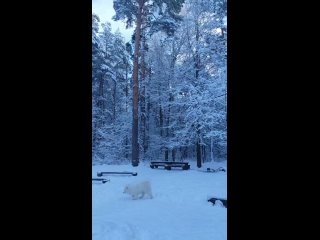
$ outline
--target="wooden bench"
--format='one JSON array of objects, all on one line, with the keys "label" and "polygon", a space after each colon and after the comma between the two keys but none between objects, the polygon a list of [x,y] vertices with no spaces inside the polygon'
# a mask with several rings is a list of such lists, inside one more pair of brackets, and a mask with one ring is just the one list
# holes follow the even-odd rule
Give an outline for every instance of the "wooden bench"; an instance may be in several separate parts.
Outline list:
[{"label": "wooden bench", "polygon": [[152,161],[150,165],[151,169],[160,167],[159,166],[163,167],[167,170],[171,170],[172,167],[179,167],[183,169],[184,170],[189,170],[190,168],[190,164],[189,166],[188,162],[180,162],[158,161]]},{"label": "wooden bench", "polygon": [[92,178],[92,181],[101,181],[103,184],[111,180],[104,178]]},{"label": "wooden bench", "polygon": [[227,209],[227,199],[218,198],[214,197],[210,197],[212,198],[208,199],[208,202],[214,203],[212,204],[215,205],[215,203],[217,200],[221,201],[225,208],[226,207]]},{"label": "wooden bench", "polygon": [[137,173],[135,172],[97,172],[97,176],[100,177],[104,175],[128,175],[137,176]]}]

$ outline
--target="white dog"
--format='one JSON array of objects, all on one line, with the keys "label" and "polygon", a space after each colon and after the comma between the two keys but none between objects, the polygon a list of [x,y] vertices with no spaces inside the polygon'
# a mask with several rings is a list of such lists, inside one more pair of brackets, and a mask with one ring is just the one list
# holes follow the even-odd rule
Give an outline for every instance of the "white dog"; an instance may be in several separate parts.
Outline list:
[{"label": "white dog", "polygon": [[126,185],[124,189],[123,193],[129,194],[131,195],[133,199],[143,198],[145,195],[146,194],[150,197],[148,198],[153,198],[151,189],[151,185],[149,181],[145,181],[137,184]]}]

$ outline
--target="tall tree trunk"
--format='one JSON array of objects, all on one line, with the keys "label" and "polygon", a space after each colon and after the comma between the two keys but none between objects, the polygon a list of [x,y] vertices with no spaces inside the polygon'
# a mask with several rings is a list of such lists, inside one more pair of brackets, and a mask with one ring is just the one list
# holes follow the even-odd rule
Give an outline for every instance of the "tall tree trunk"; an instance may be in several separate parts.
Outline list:
[{"label": "tall tree trunk", "polygon": [[163,134],[163,117],[162,108],[160,104],[159,112],[159,116],[160,130],[160,135],[162,138]]},{"label": "tall tree trunk", "polygon": [[117,85],[115,81],[114,85],[113,98],[113,122],[115,125],[116,115],[116,91]]},{"label": "tall tree trunk", "polygon": [[141,125],[142,141],[143,151],[143,155],[145,155],[146,151],[146,110],[145,91],[145,78],[146,74],[145,57],[146,45],[145,34],[143,30],[142,33],[142,37],[141,42],[142,42],[141,61],[141,84],[142,90],[140,96],[141,116]]},{"label": "tall tree trunk", "polygon": [[129,88],[128,84],[129,86],[128,79],[128,65],[130,64],[126,63],[126,75],[125,73],[126,78],[125,93],[126,100],[125,105],[125,111],[128,112],[128,98],[129,92]]},{"label": "tall tree trunk", "polygon": [[206,147],[204,144],[202,149],[203,151],[203,158],[202,162],[204,163],[206,160]]},{"label": "tall tree trunk", "polygon": [[[161,141],[163,141],[162,138],[165,134],[164,135],[163,125],[163,121],[164,123],[163,118],[164,118],[163,116],[163,112],[162,107],[160,104],[159,111],[159,119],[160,129],[160,133]],[[164,149],[165,153],[165,161],[167,161],[167,151],[168,150]],[[163,148],[164,147],[162,143],[161,146],[160,152],[162,153],[163,149]]]},{"label": "tall tree trunk", "polygon": [[128,136],[126,136],[125,143],[125,157],[127,160],[129,156],[128,155]]},{"label": "tall tree trunk", "polygon": [[136,27],[135,32],[135,47],[134,51],[133,72],[133,112],[132,133],[132,164],[134,167],[139,165],[139,153],[138,132],[138,113],[139,99],[138,78],[138,63],[139,57],[140,35],[141,30],[142,10],[142,6],[144,5],[139,5],[139,11],[137,15]]},{"label": "tall tree trunk", "polygon": [[199,29],[199,24],[197,20],[195,27],[196,27],[196,40],[197,46],[196,44],[195,60],[195,67],[196,73],[195,71],[196,80],[198,80],[200,68],[200,59],[198,47],[199,37],[200,36]]},{"label": "tall tree trunk", "polygon": [[181,152],[181,161],[183,161],[187,158],[188,152],[188,147],[184,146],[179,148],[182,150],[180,150]]},{"label": "tall tree trunk", "polygon": [[99,95],[98,106],[103,110],[105,110],[104,106],[104,102],[101,100],[104,95],[104,80],[102,75],[100,75],[99,82]]},{"label": "tall tree trunk", "polygon": [[168,149],[169,148],[165,148],[165,161],[168,161],[169,154]]},{"label": "tall tree trunk", "polygon": [[[169,132],[169,118],[170,112],[168,111],[167,115],[169,116],[165,117],[165,123],[166,121],[165,126],[166,124],[165,129],[165,139],[166,143],[168,142]],[[168,161],[169,155],[169,149],[167,146],[165,149],[165,161]]]},{"label": "tall tree trunk", "polygon": [[[127,61],[126,63],[126,72],[125,77],[126,77],[125,81],[126,79],[125,92],[125,111],[127,114],[128,110],[128,97],[129,93],[128,74],[128,67],[129,65]],[[128,153],[128,149],[129,151],[128,146],[129,142],[128,137],[128,133],[126,134],[125,143],[125,158],[127,159],[129,158]]]},{"label": "tall tree trunk", "polygon": [[[98,96],[98,100],[97,104],[101,111],[101,113],[103,113],[105,109],[104,96],[104,80],[102,74],[101,74],[99,78],[99,86],[98,90],[99,94]],[[100,116],[97,125],[98,129],[99,128],[103,126],[104,126],[105,122],[105,118],[102,116]]]},{"label": "tall tree trunk", "polygon": [[202,164],[201,159],[202,155],[201,152],[200,137],[200,126],[198,123],[197,128],[197,136],[196,151],[197,167],[200,168],[201,168]]},{"label": "tall tree trunk", "polygon": [[197,167],[200,168],[201,168],[202,165],[201,160],[201,149],[200,140],[199,138],[196,144],[196,151]]},{"label": "tall tree trunk", "polygon": [[[148,92],[146,92],[146,109],[147,107],[146,114],[147,112],[146,119],[146,137],[145,142],[146,140],[145,151],[147,152],[149,148],[149,143],[150,135],[149,137],[150,123],[150,112],[151,106],[150,97],[150,93]],[[148,68],[148,69],[147,73],[149,77],[149,84],[151,81],[151,68],[152,67]],[[147,89],[148,91],[148,88]]]},{"label": "tall tree trunk", "polygon": [[213,148],[213,137],[211,137],[211,161],[214,162]]},{"label": "tall tree trunk", "polygon": [[176,150],[174,147],[172,150],[172,161],[175,162],[175,158]]},{"label": "tall tree trunk", "polygon": [[[196,85],[198,85],[198,81],[200,68],[200,58],[198,49],[199,35],[199,23],[197,20],[195,25],[196,29],[196,40],[197,46],[196,44],[195,61],[195,69]],[[201,168],[202,164],[201,160],[202,154],[201,154],[200,135],[200,127],[201,126],[197,125],[197,138],[196,149],[197,167],[200,168]]]}]

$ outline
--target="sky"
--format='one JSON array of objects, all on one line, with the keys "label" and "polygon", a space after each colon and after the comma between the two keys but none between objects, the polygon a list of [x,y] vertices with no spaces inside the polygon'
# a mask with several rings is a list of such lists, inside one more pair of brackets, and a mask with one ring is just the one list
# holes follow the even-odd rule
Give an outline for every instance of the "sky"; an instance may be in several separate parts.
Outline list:
[{"label": "sky", "polygon": [[130,41],[134,29],[133,28],[127,29],[125,27],[125,23],[119,20],[120,21],[113,21],[112,18],[115,14],[115,12],[113,8],[113,0],[92,0],[92,12],[98,15],[100,19],[100,22],[103,23],[107,21],[111,23],[112,31],[113,32],[115,32],[119,27],[119,30],[125,39],[126,42]]}]

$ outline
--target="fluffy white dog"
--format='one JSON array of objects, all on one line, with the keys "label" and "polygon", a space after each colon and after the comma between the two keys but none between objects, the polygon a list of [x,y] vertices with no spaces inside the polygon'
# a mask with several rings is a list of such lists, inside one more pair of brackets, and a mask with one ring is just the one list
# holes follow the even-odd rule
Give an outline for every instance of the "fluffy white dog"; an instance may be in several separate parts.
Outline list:
[{"label": "fluffy white dog", "polygon": [[151,185],[149,181],[145,181],[137,184],[126,185],[123,192],[124,193],[131,195],[133,199],[143,198],[146,195],[148,195],[149,198],[153,198],[151,189]]}]

